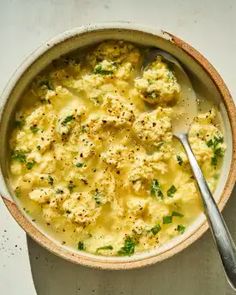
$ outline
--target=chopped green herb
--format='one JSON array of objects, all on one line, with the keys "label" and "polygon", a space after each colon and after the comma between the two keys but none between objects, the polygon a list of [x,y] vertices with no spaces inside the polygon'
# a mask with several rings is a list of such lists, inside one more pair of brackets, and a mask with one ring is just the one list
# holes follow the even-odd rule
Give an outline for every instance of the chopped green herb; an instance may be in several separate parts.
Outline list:
[{"label": "chopped green herb", "polygon": [[223,143],[224,141],[223,137],[221,136],[219,137],[214,137],[215,141],[216,143],[217,141],[217,145],[219,143]]},{"label": "chopped green herb", "polygon": [[41,146],[39,144],[37,147],[38,150],[41,150]]},{"label": "chopped green herb", "polygon": [[79,241],[78,244],[78,250],[82,250],[81,251],[85,250],[85,247],[83,242],[81,241]]},{"label": "chopped green herb", "polygon": [[217,157],[215,156],[214,155],[211,159],[211,164],[212,166],[216,166],[218,161],[217,162]]},{"label": "chopped green herb", "polygon": [[224,152],[223,152],[222,148],[216,148],[214,152],[215,152],[215,155],[219,157],[223,157],[224,156]]},{"label": "chopped green herb", "polygon": [[76,167],[81,168],[85,165],[83,164],[85,163],[79,162],[77,164],[76,162]]},{"label": "chopped green herb", "polygon": [[182,225],[178,225],[177,227],[177,231],[181,234],[183,234],[185,231],[186,227]]},{"label": "chopped green herb", "polygon": [[176,157],[179,165],[182,166],[183,162],[183,160],[181,156],[177,155]]},{"label": "chopped green herb", "polygon": [[216,148],[216,147],[219,143],[223,143],[223,137],[218,137],[214,136],[214,139],[209,139],[211,140],[207,141],[207,145],[208,147],[212,147]]},{"label": "chopped green herb", "polygon": [[113,250],[113,246],[112,245],[109,245],[105,246],[97,248],[96,252],[97,250],[97,252],[101,250]]},{"label": "chopped green herb", "polygon": [[163,194],[161,190],[159,182],[155,179],[152,182],[150,192],[152,196],[159,197],[162,199],[163,199]]},{"label": "chopped green herb", "polygon": [[123,256],[129,256],[133,254],[134,254],[135,248],[135,244],[136,244],[133,238],[132,238],[128,236],[125,240],[124,245],[118,252],[118,255]]},{"label": "chopped green herb", "polygon": [[35,164],[36,163],[33,159],[33,161],[29,162],[26,163],[26,168],[29,170],[31,170]]},{"label": "chopped green herb", "polygon": [[213,142],[212,138],[211,140],[207,141],[207,143],[206,143],[208,147],[210,147],[214,145]]},{"label": "chopped green herb", "polygon": [[215,150],[214,155],[211,159],[211,165],[213,166],[217,166],[218,161],[218,157],[223,157],[224,153],[222,149],[221,148],[217,148],[219,149]]},{"label": "chopped green herb", "polygon": [[53,185],[54,181],[53,177],[50,175],[48,177],[48,184]]},{"label": "chopped green herb", "polygon": [[66,126],[66,124],[72,121],[73,119],[74,121],[74,116],[72,115],[67,116],[64,120],[63,120],[61,124],[64,126]]},{"label": "chopped green herb", "polygon": [[211,164],[212,166],[216,166],[218,162],[218,157],[223,157],[224,153],[223,149],[220,147],[218,147],[219,142],[220,143],[223,143],[223,137],[219,136],[221,137],[214,136],[214,138],[206,142],[207,146],[212,148],[214,154],[211,160]]},{"label": "chopped green herb", "polygon": [[96,74],[105,75],[109,75],[113,74],[113,71],[109,70],[107,70],[103,69],[101,65],[96,65],[94,69],[94,73]]},{"label": "chopped green herb", "polygon": [[33,133],[37,133],[39,130],[39,128],[35,125],[34,125],[30,127],[30,129],[32,132]]},{"label": "chopped green herb", "polygon": [[13,152],[11,157],[13,161],[14,160],[21,162],[19,163],[26,163],[26,152],[20,150],[16,150],[14,151]]},{"label": "chopped green herb", "polygon": [[40,81],[39,86],[44,86],[49,90],[54,90],[54,88],[52,84],[49,80],[45,79],[45,80]]},{"label": "chopped green herb", "polygon": [[172,216],[178,217],[182,217],[185,216],[181,213],[174,211],[172,212]]},{"label": "chopped green herb", "polygon": [[19,187],[18,186],[15,190],[15,196],[18,198],[22,197],[21,196],[21,192]]},{"label": "chopped green herb", "polygon": [[63,194],[65,192],[61,189],[57,189],[56,192],[56,194]]},{"label": "chopped green herb", "polygon": [[173,196],[177,190],[175,186],[173,185],[168,189],[167,194],[168,197],[173,197]]},{"label": "chopped green herb", "polygon": [[172,223],[172,216],[164,216],[163,219],[163,224],[168,224]]},{"label": "chopped green herb", "polygon": [[96,190],[93,197],[94,197],[95,203],[96,201],[96,204],[100,205],[102,202],[102,195],[96,188]]},{"label": "chopped green herb", "polygon": [[151,229],[152,234],[155,235],[161,230],[161,226],[158,224],[156,225],[152,228]]},{"label": "chopped green herb", "polygon": [[16,120],[14,124],[15,126],[16,127],[20,129],[24,126],[25,122],[25,120],[23,119],[21,120]]}]

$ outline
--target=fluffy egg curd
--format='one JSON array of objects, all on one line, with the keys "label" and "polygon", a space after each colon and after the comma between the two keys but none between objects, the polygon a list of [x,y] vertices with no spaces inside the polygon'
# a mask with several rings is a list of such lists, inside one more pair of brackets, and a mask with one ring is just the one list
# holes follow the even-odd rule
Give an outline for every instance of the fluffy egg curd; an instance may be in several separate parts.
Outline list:
[{"label": "fluffy egg curd", "polygon": [[[187,157],[181,145],[172,135],[172,119],[175,115],[173,107],[177,104],[181,86],[171,66],[159,56],[146,68],[142,69],[143,57],[147,49],[127,42],[110,40],[103,42],[92,48],[86,49],[52,62],[50,66],[33,80],[22,98],[23,102],[16,113],[15,126],[10,139],[11,155],[10,164],[11,182],[17,198],[28,216],[49,234],[60,242],[75,249],[99,255],[122,256],[152,249],[183,233],[202,211],[202,207],[199,195]],[[217,111],[212,107],[208,112],[199,114],[192,123],[189,135],[191,146],[206,178],[211,191],[215,189],[225,148],[223,137],[216,119]]]}]

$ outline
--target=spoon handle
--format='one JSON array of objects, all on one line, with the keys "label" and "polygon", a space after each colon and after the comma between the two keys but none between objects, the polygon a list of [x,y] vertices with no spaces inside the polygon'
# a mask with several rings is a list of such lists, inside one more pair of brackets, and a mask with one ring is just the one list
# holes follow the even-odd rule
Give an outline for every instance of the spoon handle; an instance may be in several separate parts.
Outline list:
[{"label": "spoon handle", "polygon": [[201,170],[193,153],[189,143],[187,134],[178,134],[177,138],[178,137],[182,144],[187,154],[192,170],[202,197],[203,202],[206,216],[209,224],[216,244],[221,258],[228,281],[233,289],[236,290],[236,248],[228,229],[222,216],[212,195],[205,179]]}]

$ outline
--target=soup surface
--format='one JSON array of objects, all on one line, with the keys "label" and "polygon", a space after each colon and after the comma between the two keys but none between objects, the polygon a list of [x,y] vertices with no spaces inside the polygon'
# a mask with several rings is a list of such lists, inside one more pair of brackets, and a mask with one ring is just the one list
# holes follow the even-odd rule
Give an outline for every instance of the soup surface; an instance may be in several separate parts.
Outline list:
[{"label": "soup surface", "polygon": [[[131,255],[136,252],[152,249],[185,232],[187,228],[198,216],[202,210],[199,194],[185,153],[180,143],[172,136],[172,118],[176,115],[174,109],[181,91],[181,83],[176,78],[173,68],[159,56],[147,68],[142,69],[143,56],[148,49],[124,42],[110,40],[55,61],[33,81],[25,93],[16,115],[15,127],[10,138],[11,156],[10,166],[11,180],[16,196],[30,218],[60,242],[80,251],[85,251],[99,255]],[[205,113],[199,113],[192,124],[189,134],[190,143],[209,185],[211,191],[215,189],[225,148],[223,137],[216,119],[217,111],[213,107]]]}]

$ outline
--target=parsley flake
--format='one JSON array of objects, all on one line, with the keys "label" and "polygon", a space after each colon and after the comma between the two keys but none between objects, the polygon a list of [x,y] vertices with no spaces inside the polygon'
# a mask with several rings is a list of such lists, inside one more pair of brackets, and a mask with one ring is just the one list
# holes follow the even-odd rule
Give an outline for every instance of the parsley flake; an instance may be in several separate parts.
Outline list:
[{"label": "parsley flake", "polygon": [[93,196],[95,201],[97,205],[100,205],[102,202],[102,194],[97,190],[99,189],[96,189],[94,195]]},{"label": "parsley flake", "polygon": [[102,65],[98,64],[100,65],[96,65],[94,69],[94,73],[96,74],[105,75],[109,75],[113,74],[113,71],[111,70],[106,70],[102,68]]},{"label": "parsley flake", "polygon": [[177,155],[176,157],[179,165],[182,166],[183,162],[183,160],[181,156]]},{"label": "parsley flake", "polygon": [[35,134],[36,133],[40,130],[39,129],[36,125],[34,125],[30,127],[30,130],[33,131],[31,132]]},{"label": "parsley flake", "polygon": [[163,219],[163,224],[168,224],[172,223],[172,216],[170,215],[166,216],[164,216]]},{"label": "parsley flake", "polygon": [[81,241],[79,241],[78,244],[78,250],[82,250],[81,251],[85,250],[85,247],[83,242]]},{"label": "parsley flake", "polygon": [[128,236],[125,240],[124,245],[118,252],[118,255],[123,256],[129,256],[133,254],[134,254],[135,248],[136,243],[135,243],[134,239]]},{"label": "parsley flake", "polygon": [[183,234],[185,231],[186,227],[183,225],[178,225],[177,227],[177,231],[181,234]]},{"label": "parsley flake", "polygon": [[20,150],[17,150],[13,151],[13,152],[11,156],[12,160],[15,160],[20,162],[21,163],[26,163],[26,152]]},{"label": "parsley flake", "polygon": [[163,199],[163,194],[161,190],[159,182],[155,179],[152,182],[150,192],[152,196],[159,197],[162,199]]},{"label": "parsley flake", "polygon": [[29,170],[31,170],[36,163],[34,160],[30,162],[27,162],[26,164],[26,168]]},{"label": "parsley flake", "polygon": [[215,156],[214,155],[211,159],[211,164],[212,166],[216,166],[218,161],[217,162],[217,157]]},{"label": "parsley flake", "polygon": [[79,168],[81,168],[85,165],[83,164],[85,163],[79,162],[78,163],[77,162],[75,166]]},{"label": "parsley flake", "polygon": [[211,165],[213,166],[217,166],[218,161],[218,157],[219,158],[224,156],[224,152],[222,148],[220,147],[219,146],[220,143],[223,143],[223,138],[222,136],[216,137],[218,136],[214,136],[214,138],[206,142],[207,146],[211,148],[213,151],[213,157],[211,159]]},{"label": "parsley flake", "polygon": [[24,126],[25,122],[25,120],[23,119],[21,120],[16,120],[14,123],[15,127],[20,129]]},{"label": "parsley flake", "polygon": [[66,124],[68,123],[75,119],[73,115],[70,115],[68,116],[63,120],[61,124],[64,126],[68,125]]},{"label": "parsley flake", "polygon": [[175,186],[173,185],[168,189],[167,194],[168,197],[173,197],[173,196],[177,190]]},{"label": "parsley flake", "polygon": [[158,224],[156,225],[152,228],[151,228],[150,232],[151,231],[153,235],[155,235],[161,230],[161,226]]}]

